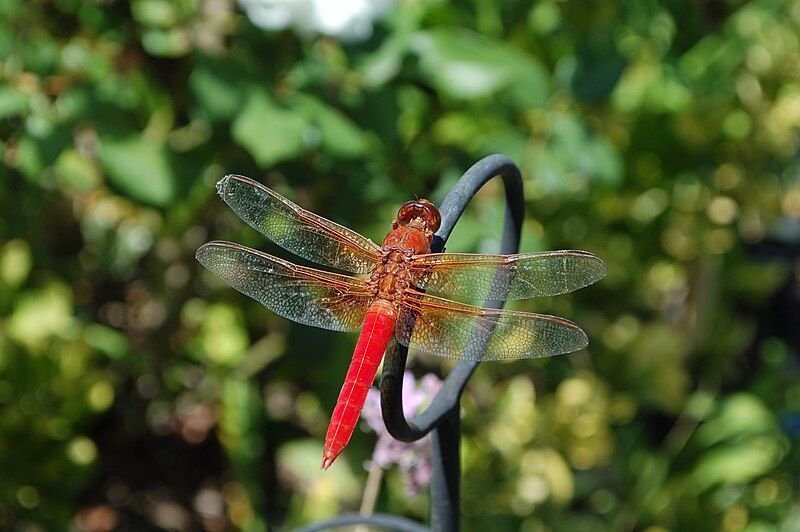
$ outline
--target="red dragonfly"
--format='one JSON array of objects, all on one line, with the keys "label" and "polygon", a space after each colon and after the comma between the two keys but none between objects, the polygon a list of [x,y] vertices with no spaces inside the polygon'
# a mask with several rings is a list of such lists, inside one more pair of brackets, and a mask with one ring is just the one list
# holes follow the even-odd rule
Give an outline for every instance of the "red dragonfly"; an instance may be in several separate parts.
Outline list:
[{"label": "red dragonfly", "polygon": [[440,212],[426,199],[404,202],[381,246],[349,229],[306,210],[259,183],[240,175],[229,175],[218,181],[217,190],[222,198],[244,221],[284,248],[304,258],[332,268],[363,275],[356,277],[305,267],[235,243],[216,241],[204,244],[195,255],[202,264],[233,287],[256,300],[275,313],[299,323],[337,331],[362,329],[326,434],[322,468],[327,469],[348,444],[370,387],[392,335],[405,346],[436,356],[473,361],[544,357],[571,352],[587,347],[587,335],[575,324],[559,317],[519,311],[488,309],[452,301],[426,292],[488,300],[512,300],[567,293],[594,283],[606,275],[606,266],[599,257],[585,251],[560,251],[504,255],[429,252],[432,239],[440,224]]}]

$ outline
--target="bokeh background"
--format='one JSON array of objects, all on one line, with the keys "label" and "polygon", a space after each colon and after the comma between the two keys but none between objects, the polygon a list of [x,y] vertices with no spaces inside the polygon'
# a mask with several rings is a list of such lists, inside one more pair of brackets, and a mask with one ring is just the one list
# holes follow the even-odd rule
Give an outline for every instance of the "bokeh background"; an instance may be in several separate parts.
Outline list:
[{"label": "bokeh background", "polygon": [[[482,365],[463,398],[463,510],[465,530],[799,530],[800,308],[797,259],[800,243],[800,1],[640,1],[244,0],[0,0],[0,528],[7,530],[264,529],[295,526],[360,508],[376,434],[360,430],[329,473],[318,470],[324,431],[356,337],[293,325],[217,281],[194,261],[195,248],[215,237],[276,251],[216,198],[213,183],[228,171],[252,176],[312,210],[380,241],[401,202],[417,196],[439,201],[464,170],[486,154],[505,153],[523,168],[527,209],[522,250],[586,249],[606,259],[608,278],[573,295],[516,304],[514,308],[552,312],[581,323],[592,340],[587,351],[552,359]],[[451,251],[496,252],[502,215],[502,185],[491,182],[474,200],[448,244]],[[402,474],[392,468],[380,479],[374,508],[424,520],[428,512],[427,491],[408,497]],[[419,356],[410,365],[417,376],[447,373],[448,363]]]}]

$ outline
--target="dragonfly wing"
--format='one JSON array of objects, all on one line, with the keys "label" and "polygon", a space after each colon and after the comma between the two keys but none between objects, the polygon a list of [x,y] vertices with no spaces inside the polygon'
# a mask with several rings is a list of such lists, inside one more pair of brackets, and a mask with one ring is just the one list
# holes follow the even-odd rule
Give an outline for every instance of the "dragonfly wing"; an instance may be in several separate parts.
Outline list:
[{"label": "dragonfly wing", "polygon": [[399,342],[413,349],[441,357],[473,361],[481,361],[526,358],[539,358],[572,352],[586,347],[588,343],[586,335],[576,324],[564,319],[547,315],[507,310],[487,309],[450,301],[414,291],[404,302],[395,332]]},{"label": "dragonfly wing", "polygon": [[594,254],[583,251],[554,251],[550,252],[504,255],[492,255],[449,253],[417,255],[410,265],[418,288],[447,295],[463,296],[486,300],[513,300],[556,295],[570,292],[589,285],[604,277],[607,271],[604,262]]},{"label": "dragonfly wing", "polygon": [[224,201],[246,222],[278,245],[306,259],[341,270],[357,273],[368,273],[376,263],[380,248],[370,240],[351,230],[304,209],[263,185],[244,176],[227,175],[217,183],[217,191]]},{"label": "dragonfly wing", "polygon": [[216,241],[205,244],[198,249],[196,256],[200,263],[237,290],[258,301],[273,312],[293,321],[335,331],[353,331],[361,325],[370,302],[364,280],[296,265],[273,256],[233,243]]}]

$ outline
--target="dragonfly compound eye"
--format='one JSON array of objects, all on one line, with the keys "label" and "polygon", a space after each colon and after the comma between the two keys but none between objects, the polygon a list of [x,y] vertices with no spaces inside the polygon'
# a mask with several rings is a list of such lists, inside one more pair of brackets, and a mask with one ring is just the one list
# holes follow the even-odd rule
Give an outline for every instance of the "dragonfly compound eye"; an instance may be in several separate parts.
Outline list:
[{"label": "dragonfly compound eye", "polygon": [[403,204],[398,213],[397,218],[398,224],[402,226],[407,225],[414,219],[421,219],[425,222],[427,230],[432,233],[438,230],[441,222],[441,216],[437,208],[429,201],[425,199],[409,201]]}]

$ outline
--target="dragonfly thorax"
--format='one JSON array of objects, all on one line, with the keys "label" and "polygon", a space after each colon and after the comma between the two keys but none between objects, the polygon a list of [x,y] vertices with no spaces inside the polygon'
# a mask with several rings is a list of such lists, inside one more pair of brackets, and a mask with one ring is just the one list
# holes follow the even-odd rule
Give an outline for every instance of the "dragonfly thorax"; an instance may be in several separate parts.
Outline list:
[{"label": "dragonfly thorax", "polygon": [[381,251],[381,259],[371,273],[368,281],[368,285],[372,293],[373,297],[394,303],[402,297],[405,290],[412,286],[412,278],[407,264],[413,256],[413,252],[409,249],[384,245]]},{"label": "dragonfly thorax", "polygon": [[416,254],[424,254],[429,252],[431,240],[426,233],[426,232],[413,226],[402,226],[394,229],[385,237],[381,250],[383,254],[394,252],[399,252],[403,255],[408,256]]}]

